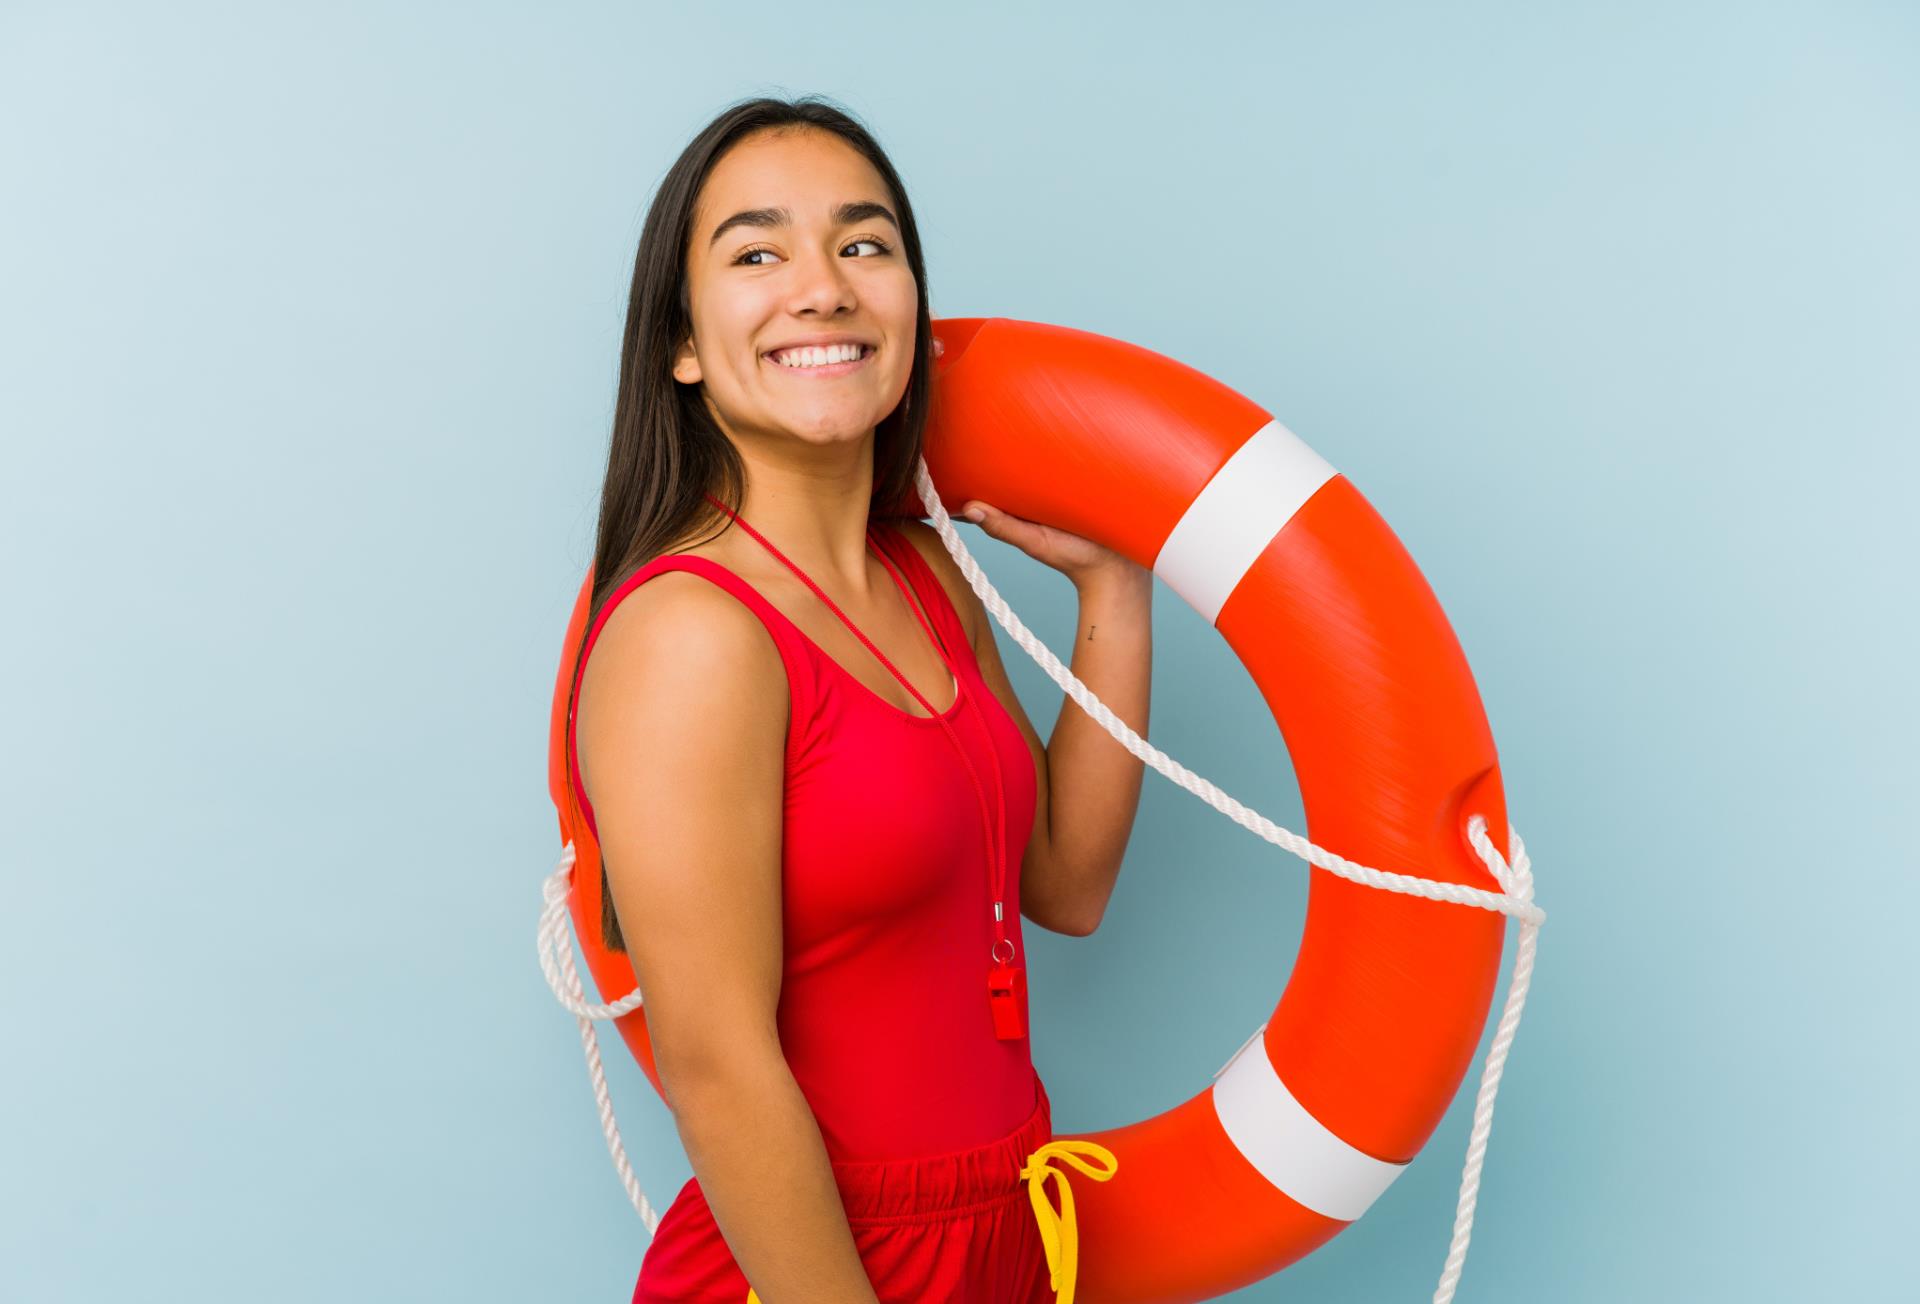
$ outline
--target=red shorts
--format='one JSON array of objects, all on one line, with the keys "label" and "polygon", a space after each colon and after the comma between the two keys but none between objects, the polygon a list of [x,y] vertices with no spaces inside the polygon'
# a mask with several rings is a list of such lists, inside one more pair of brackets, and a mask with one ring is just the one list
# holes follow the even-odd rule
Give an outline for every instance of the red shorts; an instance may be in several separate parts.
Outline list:
[{"label": "red shorts", "polygon": [[[1054,1298],[1039,1218],[1022,1171],[1032,1153],[1052,1139],[1050,1101],[1042,1084],[1030,1118],[1008,1135],[976,1148],[908,1159],[831,1163],[857,1250],[882,1304],[1044,1304]],[[731,1256],[696,1180],[690,1178],[661,1219],[642,1264],[632,1304],[744,1304],[750,1284]]]}]

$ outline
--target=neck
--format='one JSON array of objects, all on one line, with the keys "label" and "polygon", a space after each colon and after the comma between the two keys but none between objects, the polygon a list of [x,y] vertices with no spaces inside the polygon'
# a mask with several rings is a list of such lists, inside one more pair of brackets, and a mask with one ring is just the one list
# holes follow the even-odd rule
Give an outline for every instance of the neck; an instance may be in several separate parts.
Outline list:
[{"label": "neck", "polygon": [[[832,472],[819,466],[799,467],[747,457],[746,485],[737,516],[821,586],[842,594],[867,595],[870,583],[867,541],[872,484],[871,454]],[[743,527],[736,545],[780,567],[780,561]],[[870,439],[863,442],[863,454],[871,447]]]}]

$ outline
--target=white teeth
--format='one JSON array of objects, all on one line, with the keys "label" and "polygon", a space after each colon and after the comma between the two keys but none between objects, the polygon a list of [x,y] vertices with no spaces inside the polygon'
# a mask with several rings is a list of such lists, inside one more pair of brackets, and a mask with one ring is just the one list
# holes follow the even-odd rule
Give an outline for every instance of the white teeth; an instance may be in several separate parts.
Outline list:
[{"label": "white teeth", "polygon": [[780,365],[797,368],[827,365],[856,360],[862,355],[863,347],[857,344],[823,347],[804,347],[780,351],[770,355],[771,359]]}]

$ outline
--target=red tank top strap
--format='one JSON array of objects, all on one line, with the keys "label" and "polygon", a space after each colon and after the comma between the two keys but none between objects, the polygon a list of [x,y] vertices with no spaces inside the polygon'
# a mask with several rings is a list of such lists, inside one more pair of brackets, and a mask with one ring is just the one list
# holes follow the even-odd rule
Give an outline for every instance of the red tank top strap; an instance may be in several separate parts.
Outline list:
[{"label": "red tank top strap", "polygon": [[794,763],[817,688],[816,671],[809,654],[810,645],[802,632],[777,608],[741,577],[720,563],[694,554],[665,554],[645,563],[615,589],[595,616],[575,668],[567,729],[568,764],[575,793],[588,826],[598,840],[597,824],[584,788],[577,752],[577,714],[579,690],[588,659],[608,619],[627,596],[655,576],[675,569],[700,575],[730,593],[758,616],[774,641],[785,667],[789,685],[790,711],[786,753],[789,766]]}]

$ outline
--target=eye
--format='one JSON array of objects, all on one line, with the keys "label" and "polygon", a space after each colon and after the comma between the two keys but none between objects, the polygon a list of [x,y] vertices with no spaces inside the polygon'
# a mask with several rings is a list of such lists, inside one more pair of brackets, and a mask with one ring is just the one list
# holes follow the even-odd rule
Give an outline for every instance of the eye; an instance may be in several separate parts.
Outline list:
[{"label": "eye", "polygon": [[[739,254],[733,261],[735,265],[759,266],[763,267],[773,265],[766,262],[753,262],[747,261],[755,255],[772,255],[777,257],[771,249],[765,246],[752,246]],[[877,238],[862,237],[849,242],[844,248],[849,248],[861,244],[873,245],[882,255],[892,252],[891,246]]]}]

